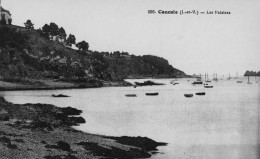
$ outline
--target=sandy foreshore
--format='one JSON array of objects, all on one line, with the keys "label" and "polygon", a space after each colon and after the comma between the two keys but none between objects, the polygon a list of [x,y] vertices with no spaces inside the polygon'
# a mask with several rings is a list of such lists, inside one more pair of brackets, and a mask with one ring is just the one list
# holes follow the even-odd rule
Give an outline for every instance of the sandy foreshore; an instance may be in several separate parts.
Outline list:
[{"label": "sandy foreshore", "polygon": [[0,159],[18,159],[22,158],[31,159],[39,158],[46,159],[62,159],[109,158],[131,159],[134,158],[147,158],[151,157],[151,151],[156,151],[157,146],[167,145],[164,143],[159,143],[144,137],[112,137],[90,134],[75,130],[71,126],[86,122],[83,118],[78,116],[82,111],[70,107],[64,108],[60,108],[53,105],[45,104],[26,104],[22,105],[9,103],[2,97],[0,97]]}]

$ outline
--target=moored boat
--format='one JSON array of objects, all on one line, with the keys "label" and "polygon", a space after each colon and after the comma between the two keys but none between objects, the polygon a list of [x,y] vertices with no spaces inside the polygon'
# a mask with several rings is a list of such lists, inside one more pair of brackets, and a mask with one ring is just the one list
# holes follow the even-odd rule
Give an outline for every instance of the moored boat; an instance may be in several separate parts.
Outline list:
[{"label": "moored boat", "polygon": [[204,88],[213,88],[213,86],[205,85]]},{"label": "moored boat", "polygon": [[205,95],[207,93],[203,92],[199,92],[194,94],[198,95]]},{"label": "moored boat", "polygon": [[193,97],[193,94],[184,94],[185,97]]},{"label": "moored boat", "polygon": [[153,92],[155,93],[144,93],[148,96],[156,96],[160,93],[157,92]]},{"label": "moored boat", "polygon": [[58,95],[52,94],[52,97],[71,97],[67,95],[59,94]]},{"label": "moored boat", "polygon": [[137,95],[135,94],[127,94],[124,96],[129,97],[137,97]]},{"label": "moored boat", "polygon": [[198,84],[203,84],[203,82],[201,81],[195,81],[191,84],[195,84],[193,85]]}]

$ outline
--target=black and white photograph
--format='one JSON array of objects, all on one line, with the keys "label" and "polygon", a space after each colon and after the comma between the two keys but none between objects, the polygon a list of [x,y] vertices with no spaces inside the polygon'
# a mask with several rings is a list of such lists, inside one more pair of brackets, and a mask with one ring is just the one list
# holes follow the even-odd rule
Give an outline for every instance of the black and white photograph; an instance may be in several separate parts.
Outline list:
[{"label": "black and white photograph", "polygon": [[0,0],[0,159],[151,159],[260,159],[260,153],[260,0],[255,0]]}]

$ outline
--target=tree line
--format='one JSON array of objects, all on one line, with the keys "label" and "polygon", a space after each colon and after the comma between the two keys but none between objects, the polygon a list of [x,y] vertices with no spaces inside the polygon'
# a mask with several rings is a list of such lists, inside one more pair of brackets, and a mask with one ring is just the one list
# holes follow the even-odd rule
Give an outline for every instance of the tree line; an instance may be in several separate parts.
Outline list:
[{"label": "tree line", "polygon": [[[75,35],[71,34],[70,33],[67,37],[67,34],[64,28],[62,27],[60,27],[56,24],[52,22],[49,24],[45,24],[43,27],[36,30],[41,36],[47,39],[62,43],[64,45],[67,47],[72,47],[72,45],[75,45],[79,50],[83,51],[87,51],[89,48],[89,44],[84,40],[80,42],[76,43],[76,39]],[[26,28],[32,30],[34,29],[34,25],[31,20],[28,20],[24,23],[25,27]]]},{"label": "tree line", "polygon": [[[81,51],[87,51],[90,53],[91,57],[99,61],[105,65],[95,66],[99,70],[111,69],[114,72],[122,72],[122,69],[127,70],[130,72],[149,74],[174,74],[176,71],[168,62],[166,59],[152,55],[148,55],[138,56],[131,54],[131,55],[127,52],[113,51],[115,52],[104,52],[92,51],[88,50],[89,44],[84,40],[80,42],[76,43],[76,37],[72,34],[67,35],[65,29],[52,22],[49,24],[45,24],[43,27],[36,30],[41,36],[51,40],[59,42],[66,46],[71,48],[73,44]],[[31,20],[27,20],[24,26],[28,29],[34,29],[34,25]],[[129,67],[123,67],[127,65]],[[101,71],[96,71],[99,72]]]}]

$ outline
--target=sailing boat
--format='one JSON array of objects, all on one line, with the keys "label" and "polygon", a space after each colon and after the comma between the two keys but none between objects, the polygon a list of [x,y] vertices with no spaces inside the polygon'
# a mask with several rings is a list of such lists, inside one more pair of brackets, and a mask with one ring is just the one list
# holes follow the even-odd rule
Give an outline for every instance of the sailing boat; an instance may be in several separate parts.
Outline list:
[{"label": "sailing boat", "polygon": [[[243,82],[239,80],[238,82],[237,80],[237,83],[241,83]],[[238,73],[236,73],[237,75],[236,79],[238,79]]]},{"label": "sailing boat", "polygon": [[211,82],[208,77],[208,74],[206,74],[206,82]]},{"label": "sailing boat", "polygon": [[230,74],[229,72],[229,77],[226,79],[230,80],[231,79]]},{"label": "sailing boat", "polygon": [[238,73],[236,71],[236,78],[234,79],[238,79]]},{"label": "sailing boat", "polygon": [[217,74],[214,73],[213,76],[213,80],[217,82],[218,81]]}]

